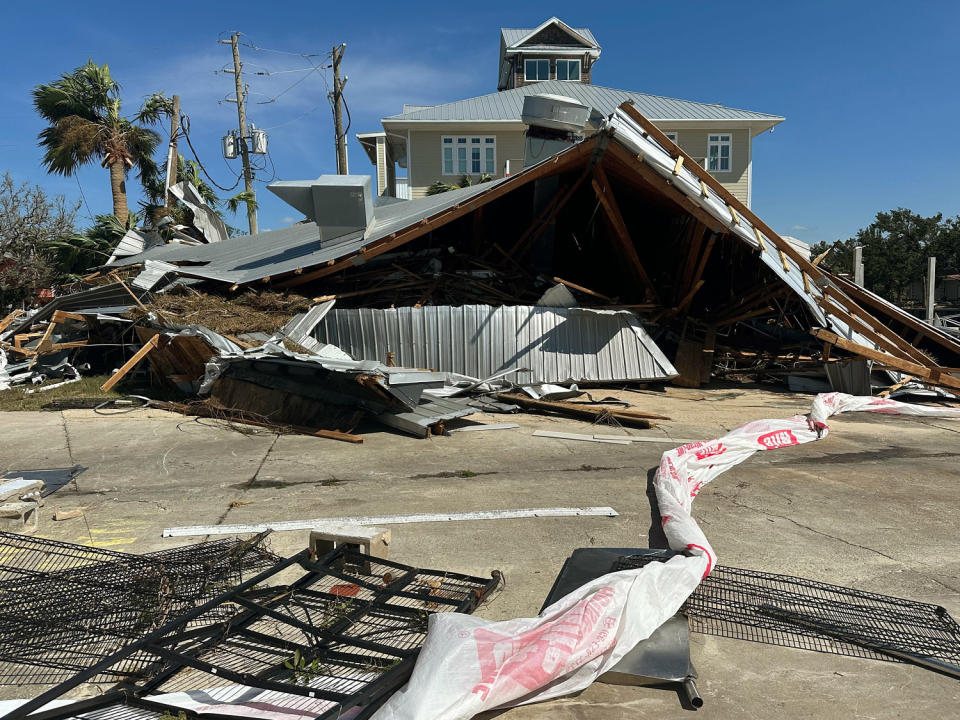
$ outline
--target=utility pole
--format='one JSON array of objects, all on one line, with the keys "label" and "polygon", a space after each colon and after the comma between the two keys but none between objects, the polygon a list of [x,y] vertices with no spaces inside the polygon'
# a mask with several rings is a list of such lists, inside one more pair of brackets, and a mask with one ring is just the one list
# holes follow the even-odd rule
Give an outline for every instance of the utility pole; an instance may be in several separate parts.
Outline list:
[{"label": "utility pole", "polygon": [[[248,141],[248,130],[245,112],[245,91],[242,81],[242,66],[239,56],[239,34],[235,33],[231,37],[235,79],[236,99],[238,110],[238,117],[240,128],[240,147],[245,185],[245,189],[252,199],[256,197],[253,186],[253,175],[250,167]],[[250,234],[254,235],[258,232],[256,211],[251,204],[247,202],[247,214]]]},{"label": "utility pole", "polygon": [[349,174],[346,138],[343,129],[342,111],[341,106],[343,89],[348,78],[340,79],[340,64],[347,44],[344,43],[332,49],[332,59],[334,83],[333,91],[329,94],[333,104],[334,116],[337,168],[337,174]]},{"label": "utility pole", "polygon": [[170,138],[167,158],[166,179],[166,197],[165,201],[167,208],[173,208],[175,203],[175,199],[169,189],[177,182],[178,151],[177,148],[177,137],[179,129],[180,101],[179,95],[174,94],[172,98],[173,105],[171,115]]}]

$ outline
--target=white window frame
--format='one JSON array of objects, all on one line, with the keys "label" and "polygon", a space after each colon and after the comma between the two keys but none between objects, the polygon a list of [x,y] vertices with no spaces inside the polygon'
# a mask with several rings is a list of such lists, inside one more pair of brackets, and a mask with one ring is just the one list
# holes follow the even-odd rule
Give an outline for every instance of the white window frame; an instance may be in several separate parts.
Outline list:
[{"label": "white window frame", "polygon": [[[704,159],[704,166],[707,171],[713,173],[727,173],[733,171],[733,152],[732,133],[727,132],[719,133],[708,133],[707,141],[706,156]],[[715,170],[710,168],[711,150],[714,146],[718,148],[717,156],[718,166]],[[721,150],[725,145],[728,150],[727,160],[729,167],[725,168],[720,167],[722,159]],[[711,138],[717,138],[715,141]]]},{"label": "white window frame", "polygon": [[[465,175],[476,177],[486,174],[497,176],[497,152],[495,135],[442,135],[441,140],[441,177],[461,177]],[[466,171],[458,170],[458,160],[456,151],[457,147],[466,147]],[[480,172],[472,172],[472,148],[477,146],[480,150]],[[452,153],[452,159],[451,172],[447,172],[444,154],[444,146],[450,146]],[[486,149],[492,146],[493,152],[492,171],[487,169],[486,156]]]},{"label": "white window frame", "polygon": [[[580,59],[556,59],[555,61],[557,69],[555,75],[556,79],[559,80],[569,82],[581,82],[582,78],[582,65]],[[559,64],[562,63],[570,64],[575,63],[578,69],[577,78],[574,80],[569,79],[569,69],[568,72],[568,77],[565,81],[559,78]]]},{"label": "white window frame", "polygon": [[[524,82],[537,82],[550,79],[550,60],[546,58],[524,58]],[[547,78],[529,78],[527,70],[527,63],[540,63],[544,61],[547,65]]]},{"label": "white window frame", "polygon": [[669,138],[674,144],[678,144],[678,131],[672,131],[662,130],[663,134]]}]

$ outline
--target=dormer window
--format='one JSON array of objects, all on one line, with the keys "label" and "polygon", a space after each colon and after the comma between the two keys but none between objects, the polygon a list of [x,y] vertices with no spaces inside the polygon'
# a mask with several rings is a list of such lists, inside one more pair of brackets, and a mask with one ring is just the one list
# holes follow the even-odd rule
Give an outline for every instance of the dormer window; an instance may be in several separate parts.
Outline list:
[{"label": "dormer window", "polygon": [[556,62],[556,79],[566,81],[580,81],[580,65],[581,61],[578,59],[558,59]]},{"label": "dormer window", "polygon": [[526,59],[524,65],[525,74],[524,76],[526,81],[550,80],[550,61],[547,59],[538,59],[534,60]]}]

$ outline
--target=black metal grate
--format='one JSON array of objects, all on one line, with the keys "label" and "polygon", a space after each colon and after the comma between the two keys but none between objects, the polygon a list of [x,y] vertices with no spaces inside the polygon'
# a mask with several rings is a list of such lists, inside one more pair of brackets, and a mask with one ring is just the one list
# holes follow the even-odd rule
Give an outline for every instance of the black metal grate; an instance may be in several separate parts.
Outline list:
[{"label": "black metal grate", "polygon": [[[186,693],[205,706],[205,712],[234,718],[248,713],[254,707],[290,716],[305,715],[318,719],[335,718],[356,707],[350,718],[366,718],[408,677],[425,638],[429,615],[441,612],[470,612],[498,585],[499,573],[487,579],[452,573],[423,570],[357,553],[342,546],[317,562],[305,551],[278,564],[124,648],[84,674],[80,674],[6,716],[17,719],[75,687],[92,674],[128,674],[134,667],[141,677],[127,692],[109,694],[97,703],[96,713],[85,712],[90,706],[71,705],[44,715],[48,718],[94,717],[115,720],[143,720],[156,711],[177,716],[181,710],[166,699],[168,693]],[[299,563],[303,573],[291,584],[273,587],[269,582]]]},{"label": "black metal grate", "polygon": [[265,548],[264,535],[245,541],[224,539],[142,555],[137,555],[9,533],[0,533],[0,684],[53,683],[93,665],[133,640],[163,625],[187,609],[195,607],[243,581],[247,577],[276,563],[279,558]]},{"label": "black metal grate", "polygon": [[[903,661],[889,652],[911,655],[911,661],[922,659],[960,668],[960,627],[943,607],[790,576],[716,565],[687,600],[682,610],[689,617],[691,630],[705,634],[836,654],[890,661]],[[641,567],[659,558],[640,555],[622,556],[614,563],[613,570]]]}]

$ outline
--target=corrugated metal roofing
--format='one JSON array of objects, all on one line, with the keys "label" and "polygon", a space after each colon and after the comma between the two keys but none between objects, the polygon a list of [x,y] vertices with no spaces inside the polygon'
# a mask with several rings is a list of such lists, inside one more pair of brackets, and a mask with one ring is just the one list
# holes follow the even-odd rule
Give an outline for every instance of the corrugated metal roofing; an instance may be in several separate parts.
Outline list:
[{"label": "corrugated metal roofing", "polygon": [[[501,28],[501,35],[507,48],[513,47],[525,37],[538,28]],[[596,46],[599,47],[596,38],[588,28],[570,28]]]},{"label": "corrugated metal roofing", "polygon": [[624,102],[632,100],[639,111],[650,120],[660,122],[668,120],[733,120],[766,121],[773,125],[785,120],[779,116],[705,103],[669,98],[575,82],[551,80],[391,116],[384,118],[384,122],[397,121],[520,121],[524,97],[533,94],[555,94],[571,97],[605,115],[610,115]]},{"label": "corrugated metal roofing", "polygon": [[632,313],[624,311],[600,311],[575,308],[470,305],[458,307],[436,306],[377,309],[332,309],[313,331],[318,340],[334,344],[357,358],[383,358],[391,350],[399,364],[412,367],[426,367],[476,378],[487,378],[502,370],[520,367],[532,372],[516,374],[518,382],[615,381],[666,380],[678,374]]},{"label": "corrugated metal roofing", "polygon": [[423,198],[386,204],[375,208],[372,222],[364,233],[356,232],[321,242],[316,223],[304,223],[251,236],[234,237],[219,243],[194,246],[170,244],[115,261],[114,266],[126,266],[152,260],[182,264],[177,268],[181,274],[232,283],[245,283],[317,265],[349,254],[396,231],[410,226],[421,220],[482,192],[506,180],[502,179]]}]

